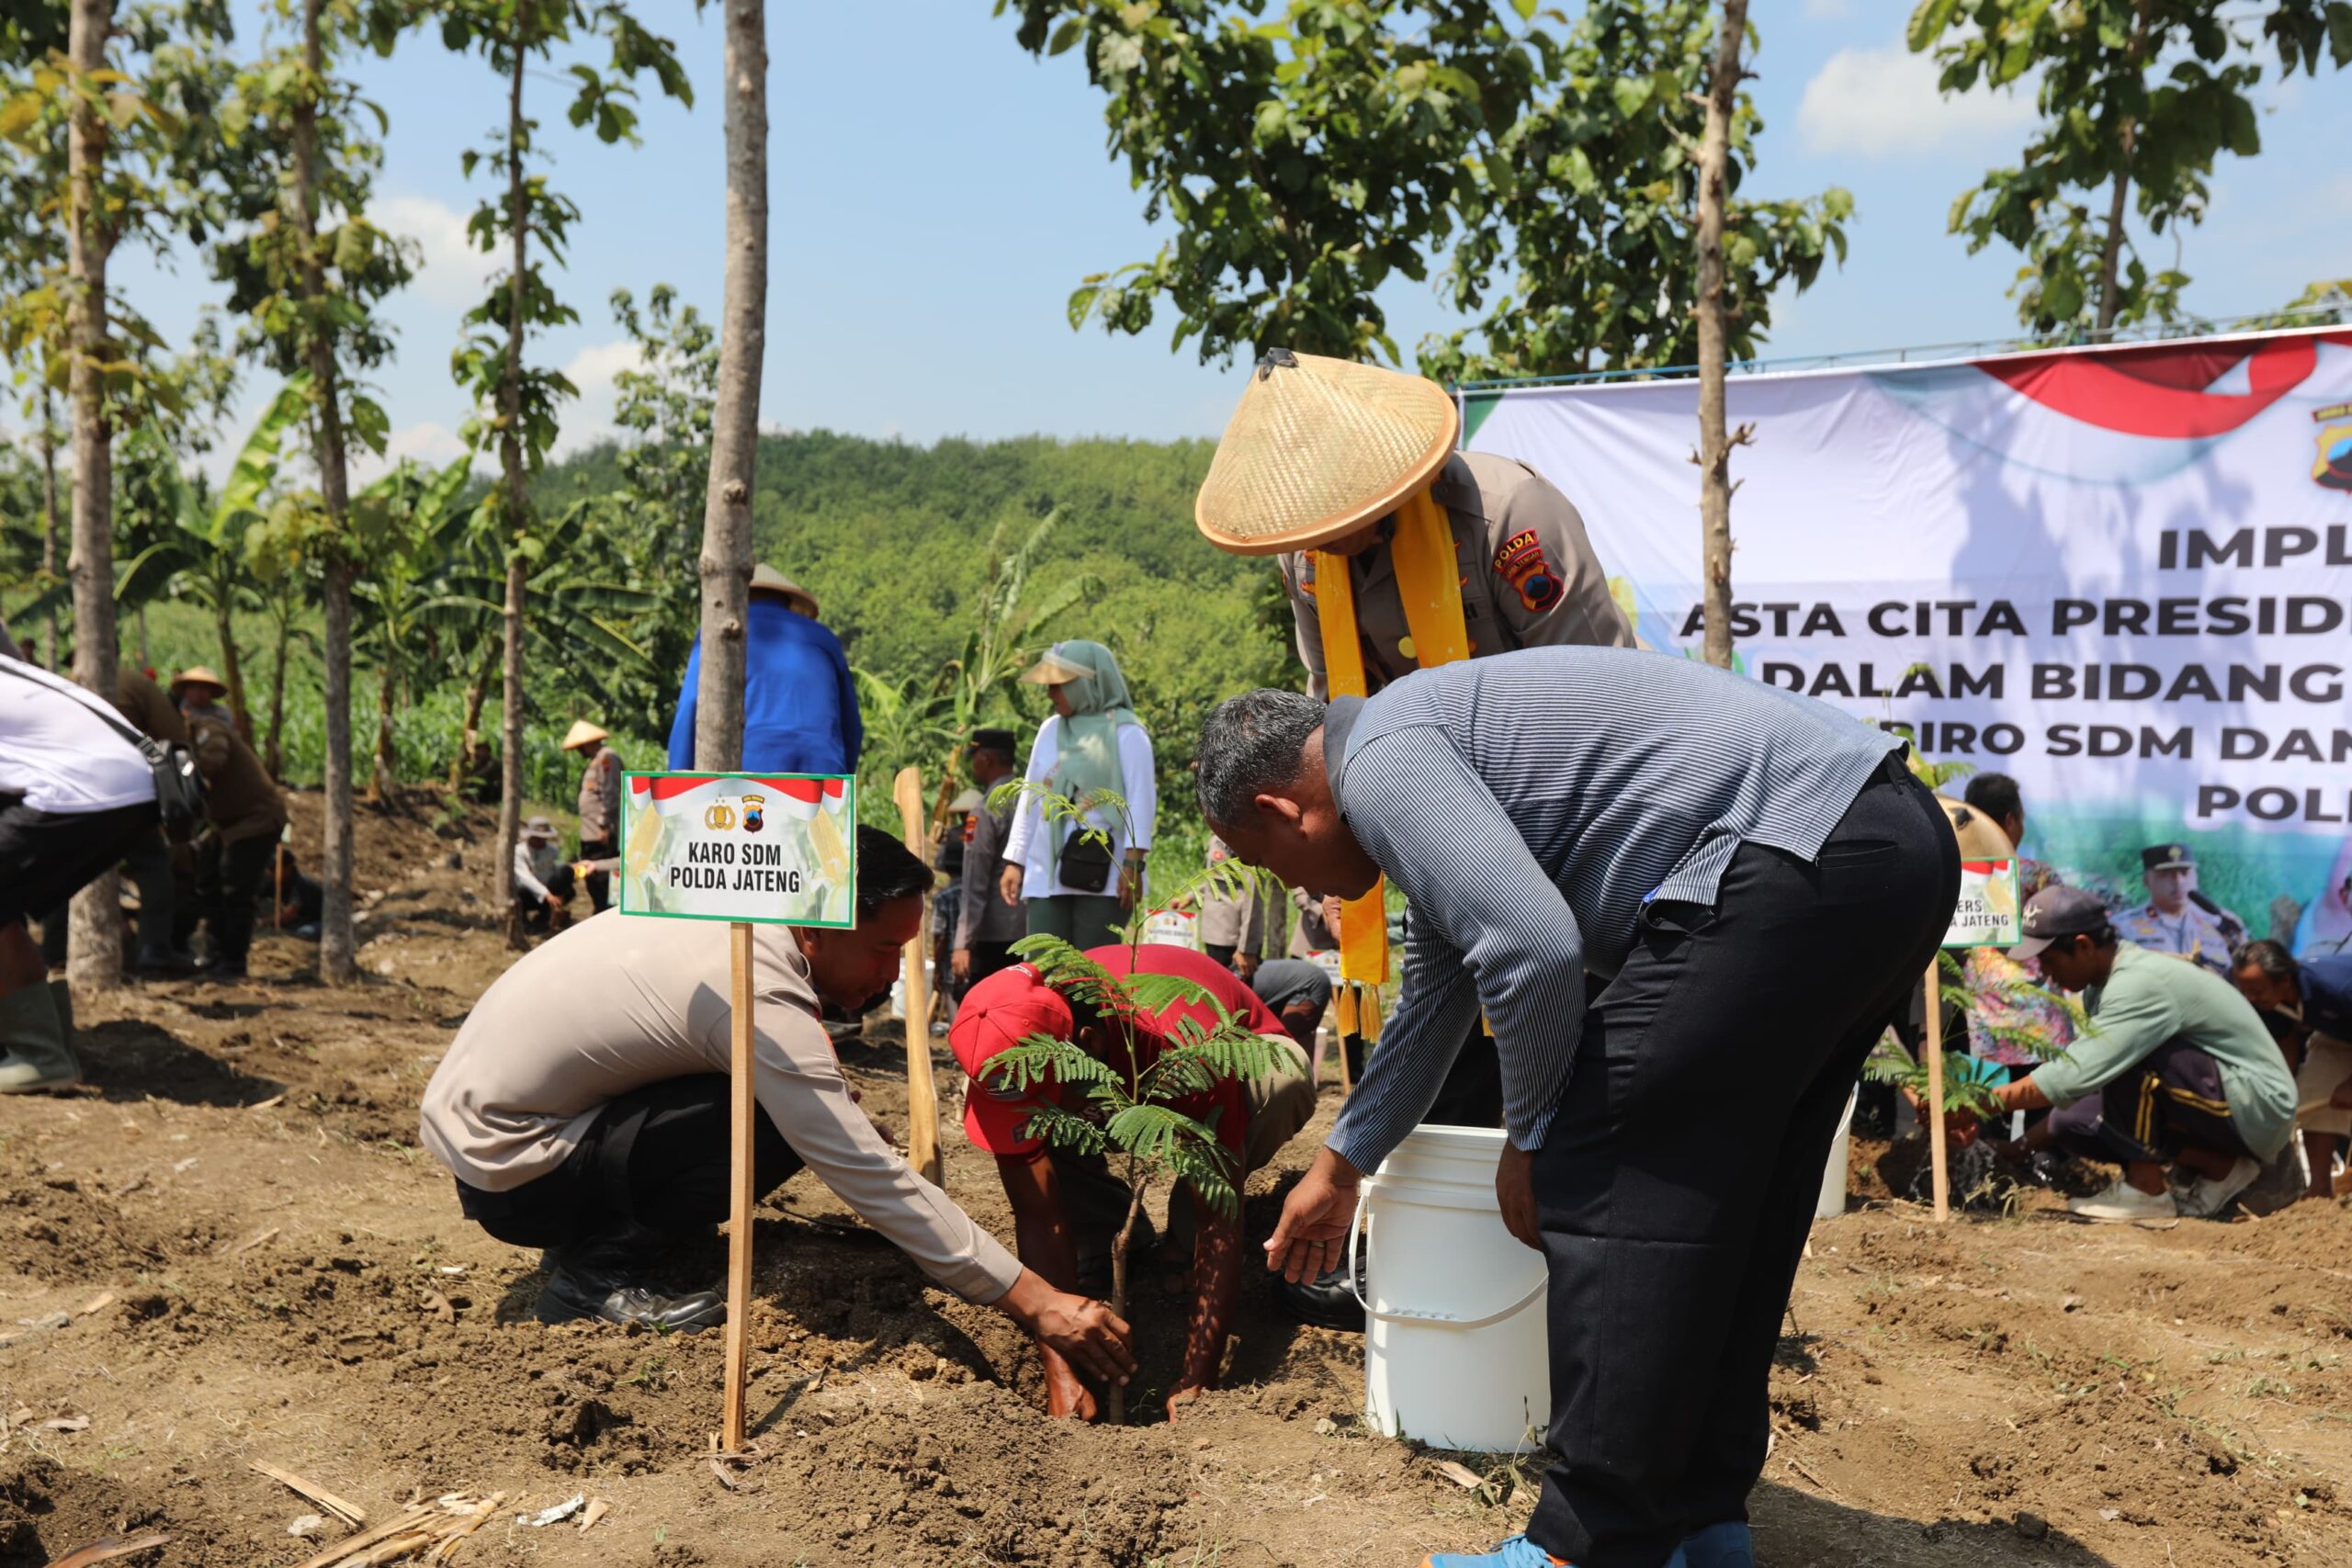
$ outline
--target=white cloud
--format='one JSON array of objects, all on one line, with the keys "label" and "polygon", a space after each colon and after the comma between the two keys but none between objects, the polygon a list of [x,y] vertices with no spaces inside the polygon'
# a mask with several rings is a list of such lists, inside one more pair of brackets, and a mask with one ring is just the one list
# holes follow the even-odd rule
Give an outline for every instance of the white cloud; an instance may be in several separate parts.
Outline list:
[{"label": "white cloud", "polygon": [[381,457],[360,447],[352,456],[353,483],[365,486],[397,466],[403,459],[413,459],[424,467],[439,468],[467,452],[465,442],[449,427],[429,421],[394,430],[388,435],[386,452]]},{"label": "white cloud", "polygon": [[438,306],[464,309],[478,303],[497,264],[494,257],[477,249],[467,231],[467,216],[430,197],[399,196],[379,200],[371,217],[384,231],[418,242],[423,258],[414,286],[421,298]]},{"label": "white cloud", "polygon": [[642,352],[635,343],[625,340],[582,348],[564,367],[563,373],[578,389],[579,397],[564,408],[554,455],[560,457],[616,435],[614,419],[616,375],[642,364]]},{"label": "white cloud", "polygon": [[1949,97],[1938,92],[1939,67],[1930,56],[1912,53],[1899,42],[1875,49],[1848,48],[1834,53],[1806,85],[1798,109],[1798,123],[1809,151],[1880,158],[1921,153],[1952,142],[1983,142],[2009,135],[2032,121],[2036,113],[2030,90],[1977,91]]}]

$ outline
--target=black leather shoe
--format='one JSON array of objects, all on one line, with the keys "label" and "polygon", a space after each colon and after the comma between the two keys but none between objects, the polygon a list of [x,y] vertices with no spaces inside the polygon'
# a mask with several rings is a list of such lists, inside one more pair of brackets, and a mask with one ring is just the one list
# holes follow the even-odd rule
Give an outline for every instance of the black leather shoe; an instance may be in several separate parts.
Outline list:
[{"label": "black leather shoe", "polygon": [[558,1324],[591,1317],[616,1324],[636,1324],[688,1334],[724,1323],[727,1306],[723,1295],[711,1290],[668,1296],[644,1283],[637,1266],[644,1256],[639,1250],[602,1239],[548,1252],[548,1274],[535,1308],[539,1322]]},{"label": "black leather shoe", "polygon": [[[1286,1309],[1307,1324],[1344,1332],[1363,1333],[1366,1324],[1364,1310],[1351,1292],[1343,1268],[1328,1270],[1306,1282],[1294,1284],[1285,1280],[1277,1282],[1277,1289]],[[1358,1280],[1363,1281],[1363,1262],[1358,1259]]]}]

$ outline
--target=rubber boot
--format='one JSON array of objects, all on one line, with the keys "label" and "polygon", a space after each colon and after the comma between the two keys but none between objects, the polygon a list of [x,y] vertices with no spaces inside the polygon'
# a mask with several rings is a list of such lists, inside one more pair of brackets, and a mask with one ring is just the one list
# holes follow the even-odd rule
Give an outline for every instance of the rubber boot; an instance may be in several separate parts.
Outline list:
[{"label": "rubber boot", "polygon": [[[0,1093],[64,1088],[80,1081],[79,1066],[69,1043],[70,994],[61,980],[24,986],[0,1000]],[[64,992],[67,1012],[60,1016],[58,995]]]}]

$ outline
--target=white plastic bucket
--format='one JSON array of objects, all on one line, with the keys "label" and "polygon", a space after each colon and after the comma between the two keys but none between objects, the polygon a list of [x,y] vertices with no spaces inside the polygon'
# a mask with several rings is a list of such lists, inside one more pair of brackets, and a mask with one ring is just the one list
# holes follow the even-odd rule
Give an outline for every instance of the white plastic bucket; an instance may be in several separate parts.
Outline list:
[{"label": "white plastic bucket", "polygon": [[1366,1419],[1376,1430],[1448,1450],[1521,1452],[1539,1444],[1549,1416],[1544,1257],[1514,1239],[1503,1224],[1493,1186],[1505,1135],[1500,1130],[1427,1124],[1411,1133],[1364,1183],[1349,1240],[1348,1276],[1352,1280],[1359,1230],[1367,1230]]},{"label": "white plastic bucket", "polygon": [[1849,1189],[1850,1129],[1857,1097],[1850,1093],[1830,1146],[1815,1210],[1815,1218],[1832,1218],[1845,1213]]}]

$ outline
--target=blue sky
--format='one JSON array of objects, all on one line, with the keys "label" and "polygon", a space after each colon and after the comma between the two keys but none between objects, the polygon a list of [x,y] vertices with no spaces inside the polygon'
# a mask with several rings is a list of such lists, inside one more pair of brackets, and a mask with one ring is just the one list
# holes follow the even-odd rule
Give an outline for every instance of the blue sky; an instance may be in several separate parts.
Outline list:
[{"label": "blue sky", "polygon": [[[1124,170],[1105,157],[1100,99],[1076,54],[1032,62],[985,0],[901,0],[901,4],[771,7],[771,270],[763,424],[930,441],[944,435],[1215,435],[1238,393],[1237,374],[1169,350],[1170,322],[1135,339],[1069,330],[1063,305],[1081,275],[1148,255],[1157,244]],[[1789,196],[1844,184],[1858,198],[1849,263],[1781,308],[1768,355],[1814,355],[1997,337],[2012,330],[2011,252],[1970,255],[1943,228],[1949,204],[1992,164],[2013,161],[2032,111],[2027,100],[1939,100],[1930,66],[1900,48],[1906,6],[1889,0],[1777,0],[1756,10],[1763,39],[1752,90],[1768,122],[1750,190]],[[552,183],[582,210],[558,290],[583,318],[535,347],[535,357],[570,369],[584,394],[566,425],[566,448],[609,431],[611,376],[629,356],[606,299],[665,281],[715,316],[722,280],[720,27],[681,0],[643,0],[638,15],[675,39],[698,91],[695,109],[649,102],[639,148],[605,147],[562,122],[565,87],[555,70],[536,71],[526,90],[553,158]],[[399,453],[446,461],[469,406],[448,376],[448,351],[490,266],[464,245],[462,221],[488,184],[463,179],[458,160],[503,115],[503,85],[478,58],[449,56],[431,34],[414,34],[390,62],[365,61],[360,80],[390,118],[377,219],[424,244],[424,272],[388,309],[401,351],[379,379]],[[2352,183],[2337,155],[2352,140],[2352,93],[2327,76],[2266,89],[2263,157],[2222,166],[2208,222],[2185,240],[2191,308],[2219,317],[2275,307],[2316,277],[2352,271]],[[197,258],[123,256],[116,285],[175,337],[212,293]],[[1384,299],[1400,346],[1452,323],[1425,287],[1400,281]],[[268,389],[250,386],[243,412],[258,408]]]}]

